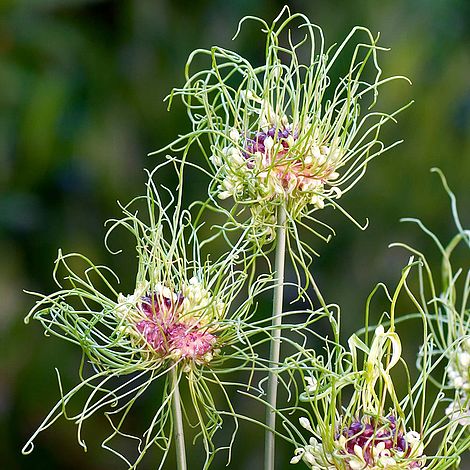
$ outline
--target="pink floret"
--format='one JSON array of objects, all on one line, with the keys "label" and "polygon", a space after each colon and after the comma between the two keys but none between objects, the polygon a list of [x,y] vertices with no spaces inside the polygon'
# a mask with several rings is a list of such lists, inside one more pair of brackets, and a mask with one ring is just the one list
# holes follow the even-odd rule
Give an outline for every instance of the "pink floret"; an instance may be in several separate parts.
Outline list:
[{"label": "pink floret", "polygon": [[169,343],[172,350],[179,353],[182,358],[189,358],[196,359],[201,358],[208,353],[211,352],[216,341],[216,337],[208,332],[200,329],[196,326],[189,326],[181,323],[173,325],[170,330],[169,328],[168,335]]},{"label": "pink floret", "polygon": [[164,330],[163,330],[161,325],[154,321],[150,320],[143,320],[136,324],[137,330],[143,335],[149,345],[157,352],[161,354],[165,354],[166,350],[167,343]]},{"label": "pink floret", "polygon": [[217,340],[215,336],[195,323],[185,323],[178,321],[179,313],[179,308],[182,304],[183,296],[179,294],[177,301],[173,302],[166,297],[150,294],[141,298],[140,309],[146,318],[134,324],[136,328],[145,339],[148,345],[159,355],[163,357],[172,354],[183,359],[201,360],[212,351]]}]

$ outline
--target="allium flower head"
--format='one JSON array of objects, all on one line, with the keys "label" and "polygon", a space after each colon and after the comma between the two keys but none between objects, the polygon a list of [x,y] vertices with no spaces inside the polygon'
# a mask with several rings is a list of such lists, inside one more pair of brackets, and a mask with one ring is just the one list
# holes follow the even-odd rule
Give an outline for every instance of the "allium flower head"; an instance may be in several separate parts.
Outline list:
[{"label": "allium flower head", "polygon": [[470,394],[470,337],[461,342],[452,355],[449,362],[447,374],[451,386],[457,390],[466,394]]},{"label": "allium flower head", "polygon": [[[259,202],[269,204],[273,199],[281,197],[293,203],[300,200],[314,205],[318,208],[323,208],[325,196],[341,196],[341,190],[332,182],[340,176],[335,170],[340,161],[340,149],[331,148],[315,134],[315,130],[306,123],[306,130],[294,129],[285,116],[278,118],[272,112],[268,112],[265,125],[251,136],[241,136],[235,128],[229,134],[237,145],[224,148],[226,165],[221,158],[213,155],[210,160],[219,168],[224,177],[220,183],[218,197],[222,199],[232,197],[236,199],[246,191],[246,184],[248,179],[253,194],[249,196]],[[251,95],[247,98],[256,102],[262,101]]]},{"label": "allium flower head", "polygon": [[[436,349],[429,336],[428,317],[420,314],[398,319],[397,305],[405,304],[403,296],[421,309],[408,284],[407,277],[421,266],[412,258],[404,269],[395,292],[390,293],[383,284],[379,284],[367,300],[366,327],[350,337],[347,348],[325,338],[324,354],[310,353],[302,360],[296,359],[304,390],[298,400],[311,406],[302,408],[301,429],[293,423],[289,437],[302,434],[301,442],[295,437],[296,448],[291,463],[305,462],[311,470],[442,470],[450,468],[459,461],[461,454],[470,447],[470,436],[461,425],[469,420],[464,411],[469,403],[462,400],[455,406],[449,406],[447,413],[452,415],[452,420],[447,419],[444,400],[446,384],[432,379],[437,364],[442,364],[446,354]],[[408,327],[406,321],[421,322],[412,324],[414,333],[422,335],[422,344],[418,356],[418,371],[410,372],[403,357],[399,329]],[[370,306],[382,288],[391,305],[381,319],[386,323],[371,327],[369,322],[373,314]],[[408,378],[406,391],[395,387],[396,378],[401,384],[404,376]],[[455,370],[467,361],[463,355],[463,362],[456,358],[453,366]],[[304,438],[305,429],[311,435]],[[465,379],[457,382],[464,385]],[[458,379],[464,377],[460,371]]]},{"label": "allium flower head", "polygon": [[466,337],[465,339],[461,340],[458,346],[451,352],[447,368],[447,375],[449,386],[455,391],[455,396],[453,400],[448,406],[445,411],[446,415],[453,421],[455,421],[461,425],[466,427],[470,426],[470,338]]},{"label": "allium flower head", "polygon": [[[47,332],[76,344],[82,349],[84,359],[80,369],[80,383],[62,397],[23,449],[26,454],[32,450],[35,437],[62,415],[78,424],[78,441],[87,448],[81,435],[83,422],[101,409],[112,424],[112,434],[102,443],[127,462],[129,468],[135,468],[154,444],[163,450],[161,466],[165,461],[172,440],[171,422],[175,419],[172,406],[176,395],[180,401],[179,383],[192,402],[186,407],[196,414],[190,417],[192,426],[197,428],[209,463],[217,449],[212,441],[213,434],[221,427],[224,416],[230,416],[236,423],[238,418],[225,388],[225,382],[219,375],[228,371],[250,374],[257,368],[257,358],[252,341],[266,332],[260,327],[251,328],[249,322],[255,297],[269,280],[269,276],[261,277],[249,286],[244,285],[251,268],[243,246],[233,247],[218,258],[207,243],[202,249],[188,211],[181,208],[181,193],[176,204],[173,195],[165,189],[168,200],[164,202],[150,177],[146,196],[138,198],[123,208],[124,217],[113,221],[105,240],[109,248],[110,237],[119,226],[129,230],[135,237],[138,260],[135,288],[122,294],[117,288],[119,278],[108,268],[96,265],[83,255],[59,253],[54,274],[60,290],[40,299],[27,317],[39,320]],[[125,419],[140,396],[158,379],[163,380],[163,396],[145,431],[139,436],[129,436],[125,428]],[[138,457],[133,463],[110,446],[112,440],[130,437],[138,442]],[[89,396],[80,413],[70,416],[68,408],[71,401],[78,401],[81,390],[89,390]],[[215,386],[221,389],[218,395],[225,398],[222,403],[211,395]],[[243,377],[244,387],[250,388],[249,378]],[[149,218],[141,216],[143,204]],[[237,386],[234,379],[229,385]],[[175,209],[169,214],[168,207]]]},{"label": "allium flower head", "polygon": [[454,399],[448,406],[445,411],[445,413],[450,420],[457,423],[462,426],[466,427],[470,426],[470,398],[463,394],[457,394],[457,398]]},{"label": "allium flower head", "polygon": [[[296,463],[302,460],[313,470],[343,469],[348,470],[380,470],[384,469],[397,470],[404,470],[423,469],[423,446],[420,434],[414,431],[405,432],[397,426],[397,420],[392,416],[379,420],[369,417],[364,417],[360,420],[356,420],[345,426],[340,425],[332,443],[332,449],[328,450],[313,437],[305,447],[297,449],[290,463]],[[310,430],[312,425],[305,419],[300,421],[303,427]]]},{"label": "allium flower head", "polygon": [[[437,173],[450,200],[453,220],[457,231],[449,243],[443,243],[420,219],[408,218],[403,220],[417,225],[434,243],[442,259],[441,268],[436,274],[426,254],[413,247],[400,243],[394,244],[407,249],[419,258],[417,282],[419,290],[415,297],[415,301],[422,316],[426,319],[430,333],[428,342],[434,344],[433,359],[437,365],[444,361],[445,367],[437,367],[432,371],[433,379],[446,385],[448,406],[444,412],[452,422],[467,428],[470,424],[470,295],[470,269],[464,261],[470,247],[470,230],[464,228],[459,216],[456,198],[449,187],[445,177],[439,169],[433,167],[432,172]],[[464,447],[470,445],[470,433],[467,432],[466,438],[461,440],[460,445]],[[455,430],[456,436],[466,432],[457,426]],[[424,353],[420,353],[419,367]]]},{"label": "allium flower head", "polygon": [[[254,64],[234,51],[217,47],[196,50],[189,57],[186,68],[186,83],[183,88],[173,90],[172,97],[179,94],[187,107],[194,131],[163,149],[181,150],[183,141],[188,142],[186,148],[196,142],[210,163],[214,175],[208,192],[215,206],[224,211],[219,199],[232,199],[236,205],[229,222],[251,226],[258,243],[273,239],[278,207],[285,206],[291,223],[304,217],[315,223],[312,213],[328,204],[337,206],[336,200],[352,188],[363,175],[370,160],[384,152],[388,148],[378,139],[381,126],[396,114],[370,111],[376,103],[380,86],[398,77],[382,78],[377,53],[386,50],[376,44],[378,39],[367,28],[355,27],[338,46],[326,47],[322,30],[302,14],[291,14],[286,6],[271,25],[258,18],[249,17],[241,20],[236,36],[251,20],[261,25],[265,43],[265,61]],[[332,71],[340,64],[344,66],[341,77]],[[352,45],[355,50],[347,57]]]}]

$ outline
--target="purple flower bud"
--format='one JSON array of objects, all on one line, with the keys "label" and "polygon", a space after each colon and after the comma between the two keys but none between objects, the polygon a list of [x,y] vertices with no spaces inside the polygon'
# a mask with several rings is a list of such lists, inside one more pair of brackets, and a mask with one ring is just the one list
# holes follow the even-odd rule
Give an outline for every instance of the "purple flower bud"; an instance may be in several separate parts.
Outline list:
[{"label": "purple flower bud", "polygon": [[255,134],[255,138],[256,142],[263,144],[264,142],[267,137],[266,133],[262,132],[258,132]]}]

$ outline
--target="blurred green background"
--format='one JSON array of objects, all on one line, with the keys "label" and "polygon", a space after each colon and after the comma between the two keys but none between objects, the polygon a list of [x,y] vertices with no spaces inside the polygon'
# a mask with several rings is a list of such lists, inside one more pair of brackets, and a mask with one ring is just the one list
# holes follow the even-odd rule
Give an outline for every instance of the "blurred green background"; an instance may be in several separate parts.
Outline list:
[{"label": "blurred green background", "polygon": [[[75,381],[80,352],[67,343],[43,337],[39,324],[23,325],[23,320],[34,300],[22,291],[50,292],[53,288],[51,273],[57,249],[82,252],[97,262],[111,265],[123,277],[123,285],[131,286],[134,271],[132,250],[126,257],[112,257],[103,249],[104,220],[120,214],[116,204],[142,193],[146,178],[142,168],[152,168],[157,160],[145,156],[190,128],[181,105],[168,112],[162,100],[173,86],[182,86],[184,61],[194,48],[216,44],[236,48],[255,60],[262,56],[263,46],[244,34],[235,46],[230,43],[239,18],[250,13],[272,20],[285,2],[261,0],[147,0],[123,1],[63,0],[0,0],[0,467],[6,469],[81,469],[100,470],[124,468],[120,461],[97,445],[109,424],[98,416],[85,428],[89,451],[86,455],[76,442],[74,424],[62,420],[38,438],[35,453],[23,458],[19,449],[60,396],[53,367],[59,367],[67,384]],[[323,256],[316,264],[316,275],[327,299],[342,305],[346,333],[362,325],[364,299],[378,280],[393,285],[408,257],[403,252],[386,248],[391,241],[407,241],[428,250],[432,246],[414,227],[397,222],[402,216],[419,216],[446,241],[453,232],[448,201],[436,176],[428,173],[432,165],[442,168],[459,199],[463,221],[469,226],[470,126],[470,2],[466,0],[312,0],[289,2],[293,10],[303,12],[324,29],[328,45],[341,40],[353,25],[361,24],[381,33],[381,44],[393,48],[382,60],[385,75],[402,74],[410,78],[414,85],[396,84],[384,89],[383,108],[394,109],[413,99],[417,102],[383,131],[385,142],[404,139],[404,143],[372,163],[365,178],[342,202],[359,221],[370,218],[370,227],[363,233],[339,214],[326,210],[324,216],[339,233],[327,246],[316,243]],[[262,436],[246,428],[235,445],[233,468],[261,468],[263,446]],[[135,413],[135,422],[150,413],[157,403],[149,396]],[[279,453],[279,468],[289,468],[290,448]],[[187,189],[202,198],[200,184]],[[141,468],[157,468],[148,461]]]}]

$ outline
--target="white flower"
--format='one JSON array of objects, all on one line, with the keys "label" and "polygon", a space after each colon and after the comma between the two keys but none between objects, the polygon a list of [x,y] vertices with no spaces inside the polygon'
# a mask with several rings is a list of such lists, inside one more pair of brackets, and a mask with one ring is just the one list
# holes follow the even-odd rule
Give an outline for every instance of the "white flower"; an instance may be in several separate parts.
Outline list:
[{"label": "white flower", "polygon": [[306,391],[308,393],[312,393],[316,391],[317,385],[317,381],[314,377],[310,376],[304,377],[307,384]]},{"label": "white flower", "polygon": [[300,419],[299,417],[299,422],[302,427],[309,431],[313,433],[313,430],[311,426],[310,422],[307,418],[303,417],[301,417]]},{"label": "white flower", "polygon": [[135,319],[140,317],[140,314],[136,314],[137,310],[136,310],[138,302],[149,292],[149,283],[145,282],[146,283],[138,283],[134,292],[134,293],[126,296],[121,293],[119,293],[117,301],[117,306],[115,312],[117,317],[124,320],[135,321]]},{"label": "white flower", "polygon": [[213,164],[214,166],[218,167],[222,166],[223,162],[222,158],[218,155],[216,154],[214,154],[210,156],[209,159]]},{"label": "white flower", "polygon": [[470,353],[466,351],[463,351],[459,356],[458,358],[460,366],[463,368],[468,368],[470,365]]},{"label": "white flower", "polygon": [[229,155],[231,162],[237,166],[238,168],[243,166],[244,170],[246,166],[246,162],[242,155],[241,151],[237,148],[233,146],[230,150]]},{"label": "white flower", "polygon": [[272,137],[267,137],[264,141],[264,146],[267,152],[270,152],[274,146],[274,141]]},{"label": "white flower", "polygon": [[451,357],[447,370],[450,385],[452,385],[457,390],[463,391],[467,396],[470,389],[470,343],[468,337],[465,340],[461,342]]},{"label": "white flower", "polygon": [[415,431],[408,431],[404,436],[405,441],[406,441],[410,448],[409,455],[410,458],[421,457],[423,453],[424,449],[424,445],[421,437],[419,433]]},{"label": "white flower", "polygon": [[306,451],[302,448],[297,448],[294,452],[294,456],[290,461],[291,464],[295,464],[299,462],[302,458],[302,457],[305,452]]},{"label": "white flower", "polygon": [[297,448],[294,453],[294,457],[290,461],[291,464],[295,464],[302,460],[308,465],[311,470],[335,470],[336,467],[329,461],[321,443],[319,443],[314,437],[310,437],[309,444],[302,448]]},{"label": "white flower", "polygon": [[450,420],[457,420],[458,423],[463,426],[470,426],[470,411],[468,403],[466,407],[460,400],[455,400],[446,408],[445,413]]},{"label": "white flower", "polygon": [[230,134],[229,134],[231,139],[236,142],[239,140],[240,136],[240,135],[237,129],[233,128],[230,132]]}]

